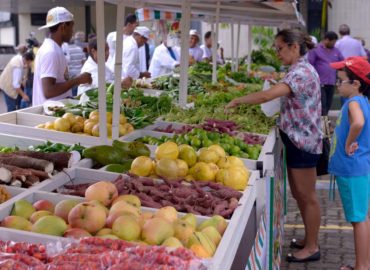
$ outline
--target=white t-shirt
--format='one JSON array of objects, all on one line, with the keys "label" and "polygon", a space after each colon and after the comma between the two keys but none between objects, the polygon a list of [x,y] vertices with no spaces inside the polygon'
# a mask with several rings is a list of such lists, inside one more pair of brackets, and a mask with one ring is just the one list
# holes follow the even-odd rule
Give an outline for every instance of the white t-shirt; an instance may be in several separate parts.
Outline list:
[{"label": "white t-shirt", "polygon": [[[208,46],[202,45],[200,47],[203,51],[203,59],[212,59],[212,47],[210,48],[206,47]],[[224,64],[224,62],[221,58],[219,54],[217,54],[217,63],[222,64]]]},{"label": "white t-shirt", "polygon": [[157,47],[154,51],[154,53],[150,64],[149,71],[151,73],[151,77],[154,78],[158,77],[163,75],[172,73],[176,66],[179,65],[180,59],[180,49],[177,47],[172,47],[172,50],[174,53],[176,60],[172,58],[169,51],[163,43]]},{"label": "white t-shirt", "polygon": [[199,62],[203,60],[203,50],[198,46],[193,47],[195,48],[189,48],[189,55],[193,57],[195,61]]},{"label": "white t-shirt", "polygon": [[130,77],[134,79],[135,80],[139,78],[140,76],[140,57],[139,48],[137,43],[133,36],[126,37],[123,43],[122,64],[122,78]]},{"label": "white t-shirt", "polygon": [[[92,80],[92,84],[88,84],[80,85],[78,88],[78,95],[79,95],[85,92],[90,89],[97,88],[98,86],[98,66],[91,56],[89,56],[87,60],[85,62],[81,70],[81,74],[82,73],[86,72],[91,74]],[[114,81],[114,75],[106,65],[105,72],[105,81],[110,83]]]},{"label": "white t-shirt", "polygon": [[[62,83],[66,81],[68,74],[67,61],[62,49],[56,42],[49,38],[46,38],[41,46],[38,51],[35,60],[35,66],[33,86],[33,106],[41,105],[47,100],[44,95],[42,85],[42,79],[44,78],[51,77],[56,79],[56,83]],[[59,100],[67,97],[72,95],[72,91],[70,90],[56,97],[49,99],[52,100]]]}]

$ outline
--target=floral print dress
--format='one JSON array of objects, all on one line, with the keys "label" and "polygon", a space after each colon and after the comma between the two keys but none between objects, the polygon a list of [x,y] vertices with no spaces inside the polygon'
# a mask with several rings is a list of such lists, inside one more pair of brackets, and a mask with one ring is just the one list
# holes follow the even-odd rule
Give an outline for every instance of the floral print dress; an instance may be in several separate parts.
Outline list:
[{"label": "floral print dress", "polygon": [[291,66],[287,74],[279,83],[284,83],[290,87],[291,91],[290,95],[282,97],[281,102],[281,111],[279,123],[279,127],[289,138],[295,146],[299,149],[312,154],[322,154],[322,141],[323,135],[321,121],[321,98],[320,79],[315,69],[308,61],[306,57],[301,57],[298,62]]}]

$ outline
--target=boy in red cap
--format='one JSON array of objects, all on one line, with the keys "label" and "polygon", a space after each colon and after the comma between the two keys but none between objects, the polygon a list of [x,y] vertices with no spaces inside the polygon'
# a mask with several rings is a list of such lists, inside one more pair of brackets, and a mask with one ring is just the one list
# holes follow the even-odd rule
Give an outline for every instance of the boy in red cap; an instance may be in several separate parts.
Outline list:
[{"label": "boy in red cap", "polygon": [[354,236],[356,260],[355,268],[348,266],[341,267],[342,270],[352,269],[361,270],[370,268],[370,222],[367,216],[370,193],[370,105],[366,95],[370,88],[370,65],[363,57],[350,57],[343,61],[330,64],[333,68],[338,70],[338,76],[337,85],[340,95],[347,99],[343,105],[337,123],[334,134],[330,153],[329,170],[331,174],[335,175],[345,214],[346,220],[352,224],[354,231]]}]

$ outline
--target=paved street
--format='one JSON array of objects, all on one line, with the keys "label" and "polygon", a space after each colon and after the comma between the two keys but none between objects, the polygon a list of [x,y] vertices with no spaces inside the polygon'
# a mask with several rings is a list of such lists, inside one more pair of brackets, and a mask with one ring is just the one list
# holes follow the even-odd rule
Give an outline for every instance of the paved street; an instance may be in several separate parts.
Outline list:
[{"label": "paved street", "polygon": [[344,214],[342,208],[338,192],[337,191],[335,201],[329,201],[328,188],[329,190],[329,180],[319,180],[317,184],[318,192],[321,208],[321,228],[320,233],[321,259],[319,262],[301,264],[297,263],[286,263],[285,258],[286,254],[292,251],[289,247],[290,241],[293,238],[301,239],[304,233],[302,223],[295,200],[294,200],[289,193],[288,206],[288,213],[286,221],[284,240],[285,239],[283,251],[283,262],[281,268],[283,270],[300,270],[315,269],[338,270],[341,265],[354,265],[354,252],[353,239],[351,225],[345,222]]}]

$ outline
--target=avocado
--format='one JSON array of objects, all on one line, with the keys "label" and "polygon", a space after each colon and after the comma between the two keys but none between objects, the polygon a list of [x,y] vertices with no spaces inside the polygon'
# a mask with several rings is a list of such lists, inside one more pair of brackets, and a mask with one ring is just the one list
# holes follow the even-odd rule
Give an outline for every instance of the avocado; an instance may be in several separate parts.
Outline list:
[{"label": "avocado", "polygon": [[109,164],[105,169],[105,171],[120,173],[124,173],[129,171],[131,167],[132,159],[125,160],[123,164]]},{"label": "avocado", "polygon": [[123,164],[126,160],[128,158],[127,154],[126,154],[120,150],[114,147],[106,145],[99,145],[101,146],[96,146],[88,148],[83,151],[83,156],[86,158],[90,158],[102,165],[115,164]]}]

